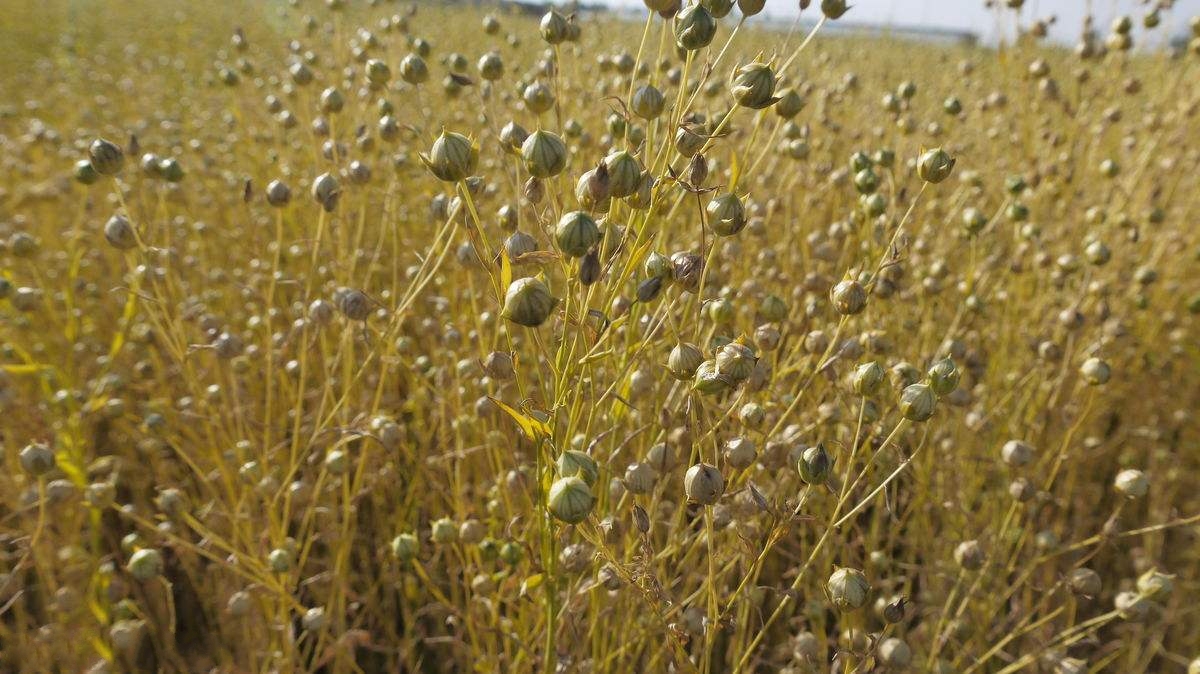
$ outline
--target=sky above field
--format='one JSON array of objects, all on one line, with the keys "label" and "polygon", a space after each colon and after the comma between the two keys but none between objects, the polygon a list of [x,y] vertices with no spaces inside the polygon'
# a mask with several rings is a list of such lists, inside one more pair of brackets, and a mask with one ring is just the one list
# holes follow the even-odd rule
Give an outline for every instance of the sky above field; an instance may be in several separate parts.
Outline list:
[{"label": "sky above field", "polygon": [[[1005,23],[998,23],[996,12],[985,8],[983,0],[851,0],[853,8],[845,19],[857,22],[888,25],[909,25],[970,30],[993,42],[1003,31],[1012,32],[1011,12],[1006,12]],[[1129,14],[1140,27],[1140,17],[1147,11],[1141,0],[1027,0],[1023,16],[1027,19],[1055,15],[1059,18],[1051,34],[1058,41],[1073,42],[1078,38],[1082,21],[1090,5],[1101,30],[1106,30],[1112,18],[1121,14]],[[1163,25],[1169,29],[1168,34],[1185,32],[1188,18],[1200,14],[1200,0],[1177,0],[1175,9],[1164,17]],[[767,11],[779,16],[794,16],[798,5],[797,0],[767,0]],[[607,4],[620,7],[643,7],[642,0],[598,0]],[[809,9],[815,18],[817,9]],[[814,0],[813,5],[819,5],[819,0]]]}]

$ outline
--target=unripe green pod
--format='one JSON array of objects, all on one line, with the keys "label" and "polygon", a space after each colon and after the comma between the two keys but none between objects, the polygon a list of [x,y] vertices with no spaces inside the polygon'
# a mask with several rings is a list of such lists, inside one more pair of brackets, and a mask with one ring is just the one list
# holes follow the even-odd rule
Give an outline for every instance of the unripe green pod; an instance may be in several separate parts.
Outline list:
[{"label": "unripe green pod", "polygon": [[567,256],[577,258],[581,257],[600,242],[601,236],[599,229],[595,221],[586,213],[582,211],[573,211],[564,214],[557,225],[555,231],[556,242],[560,250]]},{"label": "unripe green pod", "polygon": [[765,6],[766,0],[737,0],[737,5],[742,14],[746,17],[752,17],[762,12]]},{"label": "unripe green pod", "polygon": [[631,464],[626,468],[623,480],[624,487],[632,494],[647,494],[653,490],[657,477],[656,471],[647,463],[640,462]]},{"label": "unripe green pod", "polygon": [[884,369],[875,360],[857,366],[852,376],[852,387],[860,396],[867,397],[876,392],[886,376]]},{"label": "unripe green pod", "polygon": [[657,88],[650,84],[646,84],[639,87],[635,92],[631,101],[631,110],[639,117],[648,121],[658,118],[665,109],[665,97]]},{"label": "unripe green pod", "polygon": [[851,611],[859,609],[866,604],[871,587],[864,573],[860,570],[847,568],[837,568],[831,575],[827,581],[826,588],[830,598],[837,609],[844,611]]},{"label": "unripe green pod", "polygon": [[742,231],[747,223],[745,208],[740,198],[732,193],[723,193],[715,197],[706,207],[710,225],[717,236],[732,236]]},{"label": "unripe green pod", "polygon": [[711,505],[716,503],[724,493],[725,481],[720,471],[713,466],[703,463],[698,463],[689,468],[685,475],[684,487],[686,495],[689,500],[703,505]]},{"label": "unripe green pod", "polygon": [[857,191],[861,194],[871,194],[877,191],[878,185],[878,177],[872,169],[869,167],[855,174],[854,179],[854,184]]},{"label": "unripe green pod", "polygon": [[830,458],[821,442],[815,446],[806,448],[797,461],[796,467],[802,481],[810,485],[820,485],[825,484],[829,477],[831,466]]},{"label": "unripe green pod", "polygon": [[718,372],[715,360],[707,360],[702,362],[695,372],[693,379],[692,390],[705,395],[712,395],[726,391],[732,388],[734,384],[729,376]]},{"label": "unripe green pod", "polygon": [[547,497],[547,508],[556,519],[571,524],[577,524],[583,521],[592,510],[595,500],[587,483],[578,476],[572,475],[557,480],[552,484]]},{"label": "unripe green pod", "polygon": [[528,136],[521,148],[521,153],[524,166],[532,177],[540,179],[546,179],[559,175],[565,169],[567,161],[567,148],[564,142],[555,134],[542,130],[538,130]]},{"label": "unripe green pod", "polygon": [[735,101],[740,105],[747,108],[759,110],[764,109],[774,104],[778,99],[774,97],[775,85],[775,75],[772,69],[767,64],[755,62],[741,67],[736,73],[733,81],[732,92]]},{"label": "unripe green pod", "polygon": [[718,325],[728,325],[732,323],[736,317],[736,310],[733,303],[729,300],[725,298],[718,298],[704,304],[704,311],[708,318]]},{"label": "unripe green pod", "polygon": [[891,637],[883,640],[877,648],[878,662],[890,670],[901,670],[907,668],[912,662],[912,651],[906,642],[896,637]]},{"label": "unripe green pod", "polygon": [[965,231],[970,235],[978,234],[987,225],[988,219],[979,209],[973,207],[969,207],[963,211],[962,218],[962,224]]},{"label": "unripe green pod", "polygon": [[434,543],[443,545],[452,543],[456,541],[458,537],[458,529],[450,519],[444,517],[434,521],[431,525],[431,539]]},{"label": "unripe green pod", "polygon": [[935,184],[943,181],[950,176],[956,162],[951,156],[939,147],[925,152],[918,160],[917,168],[919,177],[925,182]]},{"label": "unripe green pod", "polygon": [[734,341],[721,346],[717,351],[715,357],[716,368],[719,373],[728,377],[731,382],[735,385],[744,381],[750,377],[758,360],[752,349],[740,341]]},{"label": "unripe green pod", "polygon": [[567,41],[569,34],[569,27],[567,19],[555,10],[552,9],[542,17],[539,26],[539,31],[543,39],[548,43],[552,45],[557,45]]},{"label": "unripe green pod", "polygon": [[1026,465],[1032,461],[1035,451],[1033,447],[1027,443],[1016,439],[1005,442],[1001,449],[1001,458],[1008,465],[1014,467],[1020,467]]},{"label": "unripe green pod", "polygon": [[380,60],[376,59],[370,59],[366,64],[366,76],[369,83],[373,87],[381,87],[387,84],[391,77],[391,72],[387,64]]},{"label": "unripe green pod", "polygon": [[519,325],[527,327],[538,327],[547,320],[558,303],[557,299],[551,296],[549,290],[541,280],[533,277],[527,277],[514,280],[507,290],[501,316]]},{"label": "unripe green pod", "polygon": [[860,196],[860,203],[865,213],[872,218],[881,216],[887,211],[887,199],[877,192],[872,194]]},{"label": "unripe green pod", "polygon": [[495,81],[501,79],[504,73],[504,68],[503,61],[500,55],[494,52],[489,52],[480,57],[477,66],[480,75],[484,80],[491,81]]},{"label": "unripe green pod", "polygon": [[1125,469],[1118,473],[1114,481],[1114,487],[1119,493],[1128,498],[1134,499],[1143,497],[1149,492],[1149,480],[1142,471],[1134,469]]},{"label": "unripe green pod", "polygon": [[731,12],[734,5],[734,0],[699,0],[699,3],[709,10],[713,17],[717,19],[723,18]]},{"label": "unripe green pod", "polygon": [[1111,258],[1111,251],[1102,241],[1093,241],[1085,248],[1085,253],[1089,262],[1096,266],[1104,266]]},{"label": "unripe green pod", "polygon": [[290,202],[291,194],[290,188],[286,184],[279,180],[273,180],[268,185],[266,191],[266,197],[269,205],[276,208],[281,208],[285,206]]},{"label": "unripe green pod", "polygon": [[429,78],[429,74],[428,67],[423,58],[419,55],[415,53],[410,53],[400,62],[399,71],[402,79],[406,82],[413,85],[418,85],[426,82]]},{"label": "unripe green pod", "polygon": [[699,347],[690,343],[679,343],[673,348],[668,357],[667,370],[675,379],[682,381],[690,380],[695,376],[698,369],[705,361],[703,353]]},{"label": "unripe green pod", "polygon": [[773,323],[777,323],[785,321],[788,315],[788,307],[785,301],[772,293],[763,298],[758,311],[759,317],[764,321]]},{"label": "unripe green pod", "polygon": [[90,163],[95,172],[104,176],[113,176],[120,172],[124,165],[125,159],[123,150],[115,144],[103,138],[98,138],[91,143],[88,150]]},{"label": "unripe green pod", "polygon": [[138,242],[137,235],[133,226],[127,218],[122,215],[118,214],[112,216],[106,223],[104,227],[104,235],[107,242],[115,248],[122,250],[127,250],[136,247]]},{"label": "unripe green pod", "polygon": [[675,16],[673,28],[676,43],[679,48],[690,51],[701,49],[709,45],[715,36],[717,28],[717,22],[709,11],[700,4],[694,4],[686,7]]},{"label": "unripe green pod", "polygon": [[160,160],[158,169],[160,174],[163,179],[170,183],[178,183],[182,181],[184,177],[184,171],[178,161],[174,158],[166,158]]},{"label": "unripe green pod", "polygon": [[576,450],[566,450],[557,458],[557,469],[560,477],[579,476],[589,487],[594,486],[599,476],[598,466],[593,458],[584,452]]},{"label": "unripe green pod", "polygon": [[923,422],[932,417],[938,399],[929,385],[918,383],[906,387],[901,394],[900,405],[901,412],[906,419],[917,422]]},{"label": "unripe green pod", "polygon": [[1114,606],[1122,619],[1132,622],[1140,622],[1145,620],[1149,615],[1152,608],[1150,601],[1136,592],[1126,591],[1117,594],[1114,599]]},{"label": "unripe green pod", "polygon": [[1080,367],[1080,374],[1087,383],[1091,385],[1102,385],[1107,383],[1111,377],[1111,369],[1107,362],[1099,358],[1091,357],[1086,360]]},{"label": "unripe green pod", "polygon": [[632,195],[637,191],[642,181],[643,171],[637,159],[625,151],[617,151],[607,156],[604,161],[608,171],[611,197],[619,199]]},{"label": "unripe green pod", "polygon": [[303,86],[310,84],[313,80],[314,75],[311,69],[303,62],[295,62],[289,68],[289,74],[293,82],[298,85]]},{"label": "unripe green pod", "polygon": [[469,138],[457,133],[443,131],[435,141],[429,154],[420,153],[420,158],[425,165],[438,179],[448,182],[457,182],[465,180],[475,171],[479,156],[479,149]]},{"label": "unripe green pod", "polygon": [[1075,594],[1087,597],[1096,597],[1102,589],[1102,581],[1100,575],[1093,570],[1088,568],[1078,568],[1072,570],[1067,576],[1067,582],[1071,590]]},{"label": "unripe green pod", "polygon": [[929,370],[927,376],[934,393],[940,398],[950,394],[957,388],[961,377],[961,373],[951,358],[947,357],[935,363]]},{"label": "unripe green pod", "polygon": [[962,105],[960,100],[956,97],[951,96],[945,99],[943,103],[943,109],[948,115],[957,116],[962,112]]},{"label": "unripe green pod", "polygon": [[34,477],[40,477],[48,473],[56,467],[56,459],[52,450],[44,444],[32,443],[23,448],[19,454],[19,461],[23,471]]},{"label": "unripe green pod", "polygon": [[391,553],[395,558],[402,562],[408,562],[415,558],[419,552],[420,544],[416,536],[410,533],[403,533],[398,535],[392,540],[390,545]]},{"label": "unripe green pod", "polygon": [[799,92],[792,88],[788,88],[779,92],[778,100],[775,105],[774,110],[777,115],[784,119],[790,119],[796,116],[803,108],[805,104],[805,100]]},{"label": "unripe green pod", "polygon": [[132,577],[139,581],[146,582],[158,577],[162,573],[164,566],[162,555],[156,548],[143,548],[133,553],[127,565],[127,569]]},{"label": "unripe green pod", "polygon": [[334,87],[328,87],[321,93],[320,100],[320,108],[322,112],[328,114],[340,112],[344,107],[345,100],[340,90]]},{"label": "unripe green pod", "polygon": [[500,142],[503,149],[511,154],[519,154],[523,144],[529,137],[528,131],[523,127],[515,122],[509,122],[501,129],[500,136]]},{"label": "unripe green pod", "polygon": [[525,87],[522,93],[522,98],[527,109],[536,115],[539,115],[548,111],[553,108],[556,100],[553,90],[549,86],[540,81],[532,83]]},{"label": "unripe green pod", "polygon": [[976,540],[969,540],[961,543],[957,546],[954,552],[955,561],[965,570],[972,571],[981,569],[986,559],[983,549]]},{"label": "unripe green pod", "polygon": [[851,172],[855,173],[872,168],[872,162],[869,156],[865,152],[857,151],[851,155],[849,162]]},{"label": "unripe green pod", "polygon": [[647,257],[644,263],[643,268],[647,277],[656,278],[666,278],[672,276],[673,266],[669,258],[656,252],[651,252]]},{"label": "unripe green pod", "polygon": [[736,470],[743,470],[751,466],[758,455],[753,440],[743,436],[738,436],[727,441],[722,455],[726,463]]},{"label": "unripe green pod", "polygon": [[100,175],[94,168],[89,159],[81,159],[76,162],[73,169],[73,177],[79,183],[85,185],[91,185],[99,180]]},{"label": "unripe green pod", "polygon": [[836,311],[840,314],[845,316],[859,314],[865,309],[867,302],[867,295],[865,289],[857,280],[843,280],[834,286],[830,292],[830,299]]},{"label": "unripe green pod", "polygon": [[838,19],[846,13],[850,8],[846,0],[822,0],[821,5],[821,9],[824,15],[830,19],[834,20]]}]

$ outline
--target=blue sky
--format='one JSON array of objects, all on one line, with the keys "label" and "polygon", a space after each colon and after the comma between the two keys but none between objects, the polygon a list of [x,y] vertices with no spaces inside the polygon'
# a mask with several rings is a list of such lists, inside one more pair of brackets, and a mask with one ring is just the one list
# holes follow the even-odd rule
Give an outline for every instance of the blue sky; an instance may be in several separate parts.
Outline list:
[{"label": "blue sky", "polygon": [[[992,42],[998,36],[1001,24],[1007,32],[1012,30],[1011,10],[1005,10],[1005,24],[998,23],[995,10],[985,9],[983,0],[850,0],[854,7],[845,19],[857,22],[930,26],[947,28],[970,29]],[[1147,10],[1141,0],[1026,0],[1022,16],[1028,21],[1034,17],[1059,16],[1051,34],[1056,40],[1073,42],[1077,39],[1083,19],[1090,6],[1100,28],[1106,29],[1113,17],[1125,13],[1135,18],[1135,22],[1140,28],[1140,18]],[[1177,0],[1175,9],[1163,16],[1163,26],[1172,34],[1184,31],[1191,16],[1200,15],[1200,0]],[[798,5],[797,0],[767,0],[767,11],[777,15],[794,16]],[[597,0],[614,6],[629,7],[644,7],[641,0]],[[815,7],[807,10],[816,17]],[[813,0],[813,6],[819,5],[819,0]]]}]

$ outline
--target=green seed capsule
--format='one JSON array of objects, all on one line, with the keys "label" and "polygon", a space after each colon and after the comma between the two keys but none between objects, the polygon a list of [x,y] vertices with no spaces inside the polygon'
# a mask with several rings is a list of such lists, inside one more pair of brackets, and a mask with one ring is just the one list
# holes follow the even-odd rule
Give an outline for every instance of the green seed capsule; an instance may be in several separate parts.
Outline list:
[{"label": "green seed capsule", "polygon": [[906,387],[901,394],[900,407],[901,412],[906,419],[917,422],[923,422],[932,417],[937,403],[937,397],[930,386],[918,383]]},{"label": "green seed capsule", "polygon": [[712,395],[724,392],[732,388],[733,383],[730,377],[719,372],[715,360],[707,360],[702,362],[695,372],[692,385],[692,390],[703,395]]},{"label": "green seed capsule", "polygon": [[402,79],[406,82],[413,85],[418,85],[426,82],[429,78],[428,66],[420,55],[413,53],[408,55],[400,61],[399,71]]},{"label": "green seed capsule", "polygon": [[542,130],[538,130],[527,137],[522,146],[521,153],[524,166],[532,177],[540,179],[547,179],[558,175],[565,170],[567,159],[567,147],[560,137],[552,133]]},{"label": "green seed capsule", "polygon": [[685,8],[675,16],[673,29],[677,47],[689,51],[693,51],[704,48],[710,44],[715,36],[717,25],[715,18],[703,5],[695,4]]},{"label": "green seed capsule", "polygon": [[99,180],[100,175],[93,167],[90,160],[86,159],[81,159],[75,163],[73,170],[73,177],[79,183],[85,185],[91,185]]},{"label": "green seed capsule", "polygon": [[951,358],[947,357],[934,364],[927,373],[931,388],[938,397],[943,397],[953,392],[958,386],[961,376],[960,372]]},{"label": "green seed capsule", "polygon": [[530,327],[537,327],[544,323],[549,317],[558,303],[557,299],[551,296],[549,290],[543,282],[537,278],[528,277],[514,280],[507,290],[501,316],[519,325]]},{"label": "green seed capsule", "polygon": [[709,202],[707,210],[710,225],[715,233],[719,236],[732,236],[742,231],[747,223],[745,208],[740,198],[730,192],[719,195]]},{"label": "green seed capsule", "polygon": [[421,154],[420,158],[425,165],[438,179],[448,182],[458,182],[464,180],[474,172],[479,158],[479,149],[468,137],[455,133],[443,132],[435,141],[428,155]]},{"label": "green seed capsule", "polygon": [[557,519],[570,524],[577,524],[583,521],[592,510],[595,500],[587,483],[578,474],[558,479],[552,484],[547,497],[547,506],[551,514]]},{"label": "green seed capsule", "polygon": [[563,215],[556,227],[555,234],[557,245],[566,256],[577,258],[582,257],[600,241],[601,235],[596,222],[587,214],[581,211],[573,211]]},{"label": "green seed capsule", "polygon": [[778,100],[774,95],[775,87],[775,75],[773,71],[766,63],[752,63],[740,68],[735,75],[732,88],[733,97],[738,104],[744,107],[757,110],[769,107]]},{"label": "green seed capsule", "polygon": [[599,476],[598,467],[594,459],[584,452],[576,450],[566,450],[559,457],[557,461],[557,469],[560,477],[579,476],[589,487],[594,486]]},{"label": "green seed capsule", "polygon": [[567,19],[563,15],[552,9],[543,16],[539,25],[539,30],[542,37],[546,42],[552,45],[558,45],[568,40],[570,30]]},{"label": "green seed capsule", "polygon": [[679,343],[672,350],[668,356],[667,369],[671,376],[678,380],[684,381],[692,379],[701,365],[705,362],[703,353],[699,347],[690,343]]},{"label": "green seed capsule", "polygon": [[886,374],[883,368],[876,361],[872,361],[857,366],[852,376],[852,385],[856,393],[864,397],[869,396],[876,392],[883,381]]},{"label": "green seed capsule", "polygon": [[940,148],[924,152],[918,160],[918,175],[924,182],[936,184],[943,181],[950,176],[956,161],[950,155]]},{"label": "green seed capsule", "polygon": [[391,542],[390,546],[392,555],[397,559],[403,562],[410,561],[416,557],[419,551],[420,546],[419,541],[416,536],[410,533],[402,533],[395,537]]},{"label": "green seed capsule", "polygon": [[617,151],[606,157],[604,161],[609,177],[609,192],[612,198],[618,199],[627,197],[635,193],[642,183],[643,170],[637,159],[625,151]]},{"label": "green seed capsule", "polygon": [[828,479],[831,466],[830,458],[822,443],[818,443],[818,445],[806,448],[802,453],[796,464],[801,480],[810,485],[817,485],[824,484]]},{"label": "green seed capsule", "polygon": [[161,575],[164,565],[162,555],[157,549],[146,548],[135,551],[131,556],[126,569],[136,580],[144,582],[149,581]]},{"label": "green seed capsule", "polygon": [[685,475],[685,492],[689,500],[704,505],[711,505],[716,503],[724,493],[725,483],[721,472],[713,466],[703,463],[699,463],[689,468]]},{"label": "green seed capsule", "polygon": [[821,9],[824,15],[830,19],[834,20],[838,19],[846,13],[850,8],[846,0],[822,0],[821,5]]},{"label": "green seed capsule", "polygon": [[647,84],[639,87],[635,92],[631,102],[631,109],[637,116],[648,121],[658,118],[665,109],[665,98],[661,91],[652,85]]},{"label": "green seed capsule", "polygon": [[124,165],[125,159],[123,150],[115,144],[105,139],[100,138],[93,141],[88,150],[90,163],[95,172],[101,175],[112,176],[120,172]]},{"label": "green seed capsule", "polygon": [[837,609],[844,611],[851,611],[859,609],[866,603],[871,587],[864,573],[860,570],[847,568],[838,568],[832,573],[827,582],[826,587],[829,597]]}]

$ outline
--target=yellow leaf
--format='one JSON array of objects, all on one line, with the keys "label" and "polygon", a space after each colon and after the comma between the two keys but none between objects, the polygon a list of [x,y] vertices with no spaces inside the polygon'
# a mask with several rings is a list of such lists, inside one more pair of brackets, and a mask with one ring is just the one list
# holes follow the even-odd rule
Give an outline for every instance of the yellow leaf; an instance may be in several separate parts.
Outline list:
[{"label": "yellow leaf", "polygon": [[506,250],[501,246],[501,279],[500,284],[502,290],[506,291],[512,282],[512,270],[511,263]]},{"label": "yellow leaf", "polygon": [[488,396],[488,398],[515,421],[529,440],[534,441],[550,435],[549,428],[546,423],[511,407],[496,398]]},{"label": "yellow leaf", "polygon": [[539,573],[527,577],[522,584],[520,589],[519,596],[526,597],[533,591],[542,585],[544,580],[544,574]]}]

